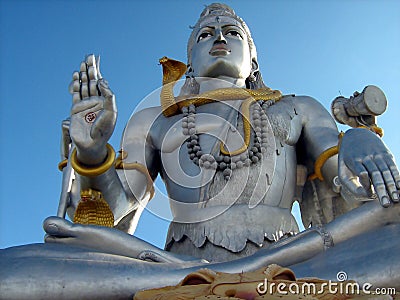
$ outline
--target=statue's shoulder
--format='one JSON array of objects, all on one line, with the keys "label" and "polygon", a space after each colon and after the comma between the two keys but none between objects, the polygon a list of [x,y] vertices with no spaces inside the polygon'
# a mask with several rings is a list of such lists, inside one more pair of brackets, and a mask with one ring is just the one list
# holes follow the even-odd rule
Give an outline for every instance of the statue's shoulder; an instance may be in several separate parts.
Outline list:
[{"label": "statue's shoulder", "polygon": [[313,105],[316,103],[320,103],[316,99],[310,96],[304,95],[300,95],[290,94],[288,95],[284,95],[280,101],[287,102],[292,102],[298,105]]},{"label": "statue's shoulder", "polygon": [[269,109],[272,115],[281,114],[289,114],[293,119],[294,115],[306,116],[313,113],[317,111],[326,110],[315,98],[308,96],[289,94],[290,95],[285,95],[273,105]]},{"label": "statue's shoulder", "polygon": [[286,95],[280,100],[284,103],[291,103],[296,110],[297,113],[302,115],[305,116],[312,114],[316,114],[321,113],[326,114],[327,111],[321,103],[316,99],[310,96],[300,95],[296,95],[292,94],[294,95]]},{"label": "statue's shoulder", "polygon": [[148,107],[134,112],[131,117],[131,120],[143,122],[150,118],[152,119],[157,118],[161,115],[162,115],[162,111],[161,106],[155,106],[153,107]]},{"label": "statue's shoulder", "polygon": [[150,107],[142,109],[134,112],[127,123],[124,131],[124,135],[129,135],[130,137],[141,136],[145,135],[150,132],[151,129],[154,124],[162,115],[162,111],[160,106],[156,106],[154,107]]}]

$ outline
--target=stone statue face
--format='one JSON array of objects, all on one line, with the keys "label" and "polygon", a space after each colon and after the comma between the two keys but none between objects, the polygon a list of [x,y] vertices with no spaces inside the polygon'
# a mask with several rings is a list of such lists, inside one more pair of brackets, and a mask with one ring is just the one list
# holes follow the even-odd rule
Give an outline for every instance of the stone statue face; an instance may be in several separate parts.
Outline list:
[{"label": "stone statue face", "polygon": [[192,49],[191,58],[191,66],[194,77],[211,77],[228,76],[234,78],[246,78],[250,75],[251,69],[251,55],[246,33],[237,21],[232,18],[224,16],[218,16],[207,19],[200,25],[200,29],[195,38],[196,39]]}]

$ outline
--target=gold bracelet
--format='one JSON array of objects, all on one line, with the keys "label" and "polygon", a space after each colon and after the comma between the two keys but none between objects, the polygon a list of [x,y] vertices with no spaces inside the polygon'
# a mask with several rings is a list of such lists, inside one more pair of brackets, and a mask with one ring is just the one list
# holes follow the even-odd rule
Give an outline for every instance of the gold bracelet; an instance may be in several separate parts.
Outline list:
[{"label": "gold bracelet", "polygon": [[71,159],[71,165],[74,170],[79,174],[83,176],[92,177],[94,177],[102,174],[112,167],[114,165],[115,157],[115,152],[111,145],[108,144],[106,145],[107,149],[107,157],[105,162],[99,166],[97,167],[89,167],[83,166],[78,162],[77,157],[77,153],[76,148],[72,150]]},{"label": "gold bracelet", "polygon": [[320,181],[324,181],[323,175],[321,170],[326,161],[331,157],[337,154],[338,154],[342,137],[345,135],[342,131],[339,135],[339,144],[328,149],[321,153],[315,162],[314,167],[314,174],[310,175],[308,178],[309,180],[313,180],[318,178]]},{"label": "gold bracelet", "polygon": [[[314,174],[311,175],[307,178],[310,180],[318,179],[322,181],[324,180],[321,170],[326,161],[331,157],[337,154],[338,154],[341,140],[344,135],[343,131],[339,135],[339,144],[336,146],[330,148],[321,153],[319,157],[317,159],[314,165]],[[365,126],[361,125],[356,128],[363,128],[371,131],[378,135],[378,136],[382,138],[383,134],[383,129],[374,124],[374,125],[369,126]]]},{"label": "gold bracelet", "polygon": [[61,171],[63,171],[64,167],[67,165],[68,161],[68,159],[65,159],[58,164],[58,169]]}]

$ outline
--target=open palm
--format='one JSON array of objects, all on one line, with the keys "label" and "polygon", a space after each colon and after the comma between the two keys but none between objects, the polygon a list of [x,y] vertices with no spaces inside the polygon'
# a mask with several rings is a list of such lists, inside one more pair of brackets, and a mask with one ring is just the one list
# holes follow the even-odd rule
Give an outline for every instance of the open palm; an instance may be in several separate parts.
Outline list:
[{"label": "open palm", "polygon": [[71,138],[77,149],[78,160],[82,163],[88,165],[96,165],[102,163],[107,154],[106,145],[114,129],[116,121],[117,113],[114,94],[110,89],[107,82],[102,77],[99,68],[99,62],[94,55],[90,55],[81,63],[79,72],[74,72],[72,85],[73,99],[73,103],[71,111],[70,134]]}]

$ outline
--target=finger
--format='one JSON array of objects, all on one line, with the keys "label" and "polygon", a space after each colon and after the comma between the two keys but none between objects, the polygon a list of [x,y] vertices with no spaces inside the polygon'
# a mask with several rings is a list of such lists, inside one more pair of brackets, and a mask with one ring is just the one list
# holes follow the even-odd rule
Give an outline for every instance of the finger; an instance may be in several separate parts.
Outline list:
[{"label": "finger", "polygon": [[89,84],[89,96],[96,96],[100,95],[97,85],[98,78],[98,74],[97,69],[95,56],[92,54],[87,57],[86,61],[87,67],[87,72]]},{"label": "finger", "polygon": [[95,66],[88,66],[88,74],[89,80],[96,80],[96,82],[98,78],[97,77],[97,71]]},{"label": "finger", "polygon": [[86,63],[88,67],[96,65],[95,64],[95,56],[92,54],[90,54],[86,56]]},{"label": "finger", "polygon": [[382,172],[382,175],[384,179],[386,187],[391,199],[394,201],[392,202],[399,202],[399,194],[396,188],[396,185],[393,179],[392,174],[390,170],[386,170]]},{"label": "finger", "polygon": [[97,85],[97,80],[91,80],[88,85],[89,87],[89,96],[98,96],[100,95]]},{"label": "finger", "polygon": [[70,84],[68,86],[68,92],[72,95],[73,95],[73,91],[74,93],[73,88],[74,80],[72,80]]},{"label": "finger", "polygon": [[378,155],[375,158],[375,162],[382,175],[385,184],[387,189],[387,191],[390,197],[394,202],[398,202],[399,201],[399,197],[397,191],[395,182],[393,178],[392,173],[386,162],[383,158],[382,156]]},{"label": "finger", "polygon": [[79,80],[74,80],[72,83],[72,92],[74,93],[79,92],[80,88],[80,80],[78,79]]},{"label": "finger", "polygon": [[387,207],[391,204],[390,199],[386,191],[386,187],[381,173],[378,168],[372,160],[371,158],[366,158],[363,162],[364,165],[368,171],[373,185],[376,193],[382,206]]},{"label": "finger", "polygon": [[83,80],[82,75],[85,75],[87,79],[87,66],[85,62],[81,62],[80,66],[80,70],[79,72],[80,78],[78,78],[82,81]]},{"label": "finger", "polygon": [[370,178],[368,172],[364,166],[359,162],[354,162],[352,167],[354,175],[356,175],[359,179],[359,181],[362,186],[365,190],[367,192],[368,196],[372,196],[372,191]]},{"label": "finger", "polygon": [[81,101],[81,97],[80,92],[74,92],[73,95],[72,100],[73,104],[77,103]]},{"label": "finger", "polygon": [[339,179],[341,184],[348,190],[353,194],[360,197],[369,197],[367,190],[364,189],[363,186],[360,186],[357,181],[357,177],[353,175],[346,165],[343,161],[344,160],[339,160]]},{"label": "finger", "polygon": [[72,79],[74,81],[79,81],[80,79],[79,73],[80,72],[77,71],[73,72]]},{"label": "finger", "polygon": [[69,87],[70,92],[73,96],[72,99],[73,103],[76,103],[82,99],[80,93],[80,75],[78,71],[74,72],[72,77],[72,81]]},{"label": "finger", "polygon": [[88,86],[89,96],[99,96],[100,94],[97,84],[98,82],[97,78],[96,72],[94,69],[94,67],[88,67],[88,80],[89,78]]},{"label": "finger", "polygon": [[384,159],[389,167],[390,170],[395,181],[397,189],[400,189],[400,174],[398,168],[397,168],[392,156],[389,154],[388,154],[384,156]]},{"label": "finger", "polygon": [[87,82],[82,82],[81,87],[81,95],[82,99],[88,98],[89,96],[89,87]]},{"label": "finger", "polygon": [[87,58],[86,62],[88,71],[88,74],[89,80],[96,80],[100,79],[98,77],[97,69],[96,60],[94,55],[89,55]]},{"label": "finger", "polygon": [[[72,87],[73,93],[72,92],[73,98],[73,103],[76,103],[82,100],[80,90],[81,84],[79,78],[78,80],[74,80],[72,83]],[[79,77],[79,74],[78,75]]]},{"label": "finger", "polygon": [[100,93],[97,86],[98,76],[96,61],[96,59],[94,55],[92,54],[87,57],[88,74],[89,84],[89,90],[90,96],[96,95],[95,96],[101,95],[100,94]]},{"label": "finger", "polygon": [[82,62],[80,68],[80,81],[81,85],[80,86],[81,98],[83,99],[89,97],[88,77],[87,74],[87,67],[85,62]]}]

